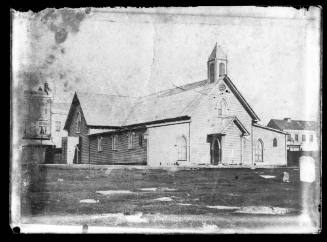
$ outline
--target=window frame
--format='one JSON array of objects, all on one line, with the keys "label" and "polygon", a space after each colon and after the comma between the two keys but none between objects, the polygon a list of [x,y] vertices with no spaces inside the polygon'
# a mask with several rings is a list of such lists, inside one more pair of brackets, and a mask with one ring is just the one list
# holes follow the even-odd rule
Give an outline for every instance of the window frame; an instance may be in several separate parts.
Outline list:
[{"label": "window frame", "polygon": [[299,140],[298,133],[297,135],[296,133],[294,139],[297,143]]},{"label": "window frame", "polygon": [[218,116],[220,117],[227,116],[227,101],[223,98],[219,101],[218,106]]},{"label": "window frame", "polygon": [[277,147],[278,146],[278,142],[276,136],[273,140],[273,147]]},{"label": "window frame", "polygon": [[143,134],[139,134],[139,147],[144,147],[144,138]]},{"label": "window frame", "polygon": [[[258,139],[256,143],[255,152],[255,162],[260,162],[260,163],[264,162],[264,144],[262,140],[260,139]],[[261,159],[260,160],[257,158],[261,157]],[[261,148],[260,150],[259,148],[259,144]]]},{"label": "window frame", "polygon": [[[221,62],[219,64],[218,70],[219,68],[219,77],[223,76],[223,74],[224,76],[226,72],[225,69],[226,71],[226,67],[225,63]],[[221,66],[222,68],[223,66],[223,72],[222,70]]]},{"label": "window frame", "polygon": [[[55,126],[56,124],[55,129],[55,131],[58,132],[62,131],[61,130],[61,121],[55,121]],[[59,124],[59,125],[58,126],[58,124]],[[58,129],[58,127],[59,127],[59,128]]]},{"label": "window frame", "polygon": [[302,134],[302,142],[306,142],[306,134]]},{"label": "window frame", "polygon": [[116,134],[112,136],[112,150],[119,150],[117,149],[118,135],[117,134]]},{"label": "window frame", "polygon": [[103,138],[102,136],[98,136],[97,139],[97,150],[98,152],[102,152],[103,150],[103,146],[102,142]]},{"label": "window frame", "polygon": [[209,82],[212,83],[215,81],[215,62],[211,62],[210,64],[209,62]]},{"label": "window frame", "polygon": [[136,148],[134,146],[135,135],[135,132],[129,132],[128,135],[128,149],[132,149]]},{"label": "window frame", "polygon": [[310,134],[309,137],[309,141],[312,142],[313,142],[314,136],[313,138],[313,134]]}]

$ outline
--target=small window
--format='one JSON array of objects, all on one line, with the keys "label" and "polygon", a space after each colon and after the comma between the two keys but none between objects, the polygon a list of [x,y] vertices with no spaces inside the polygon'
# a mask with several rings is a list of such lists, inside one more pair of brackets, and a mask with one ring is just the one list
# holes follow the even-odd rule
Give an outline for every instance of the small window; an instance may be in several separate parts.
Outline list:
[{"label": "small window", "polygon": [[223,76],[225,73],[225,64],[224,63],[220,63],[219,66],[219,76]]},{"label": "small window", "polygon": [[61,130],[61,122],[60,121],[56,121],[55,124],[57,133],[58,132]]},{"label": "small window", "polygon": [[98,152],[99,152],[103,151],[102,142],[102,137],[98,137]]},{"label": "small window", "polygon": [[310,142],[313,142],[313,135],[310,135]]},{"label": "small window", "polygon": [[144,139],[143,134],[139,134],[139,146],[142,147],[143,147]]},{"label": "small window", "polygon": [[289,134],[287,140],[290,141],[292,140],[291,134]]},{"label": "small window", "polygon": [[81,127],[81,114],[82,113],[78,112],[76,122],[76,132],[79,133],[80,133]]},{"label": "small window", "polygon": [[263,162],[263,143],[261,139],[260,138],[257,142],[255,152],[255,162]]},{"label": "small window", "polygon": [[210,81],[210,83],[212,83],[216,80],[214,80],[215,74],[215,63],[211,63],[209,67]]},{"label": "small window", "polygon": [[117,150],[117,147],[118,135],[114,135],[112,138],[112,150]]},{"label": "small window", "polygon": [[134,140],[135,134],[136,133],[132,132],[130,134],[129,132],[128,139],[128,149],[133,149],[134,147]]},{"label": "small window", "polygon": [[295,134],[295,141],[298,141],[298,134]]},{"label": "small window", "polygon": [[277,147],[277,139],[275,137],[273,140],[273,147]]},{"label": "small window", "polygon": [[304,141],[305,143],[306,139],[306,135],[304,133],[302,136],[302,141]]}]

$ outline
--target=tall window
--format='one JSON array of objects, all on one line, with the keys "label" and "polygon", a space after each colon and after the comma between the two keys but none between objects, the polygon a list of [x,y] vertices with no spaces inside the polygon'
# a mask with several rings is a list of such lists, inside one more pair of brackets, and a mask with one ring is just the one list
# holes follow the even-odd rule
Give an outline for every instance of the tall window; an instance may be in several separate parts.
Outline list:
[{"label": "tall window", "polygon": [[263,162],[263,143],[261,139],[260,138],[257,142],[256,146],[255,155],[255,162]]},{"label": "tall window", "polygon": [[112,150],[117,150],[117,147],[118,135],[114,135],[112,138]]},{"label": "tall window", "polygon": [[287,141],[291,141],[292,139],[291,134],[288,134]]},{"label": "tall window", "polygon": [[142,147],[143,147],[144,139],[143,134],[139,134],[139,146]]},{"label": "tall window", "polygon": [[313,142],[313,135],[310,135],[310,142]]},{"label": "tall window", "polygon": [[273,140],[273,147],[277,147],[277,139],[275,137]]},{"label": "tall window", "polygon": [[134,147],[134,138],[135,140],[134,136],[135,138],[135,134],[136,133],[133,132],[129,133],[128,138],[128,149],[133,149]]},{"label": "tall window", "polygon": [[219,76],[221,76],[225,74],[225,64],[224,63],[220,63],[219,66]]},{"label": "tall window", "polygon": [[227,107],[227,104],[225,100],[226,99],[222,99],[219,103],[218,108],[218,116],[224,116],[228,113],[226,111]]},{"label": "tall window", "polygon": [[102,141],[102,137],[98,137],[98,141],[97,139],[98,143],[97,142],[98,146],[97,149],[98,147],[98,152],[104,151],[103,150]]},{"label": "tall window", "polygon": [[295,134],[295,141],[298,141],[298,134]]},{"label": "tall window", "polygon": [[187,141],[185,136],[179,136],[177,139],[177,148],[178,156],[178,160],[186,161],[187,159]]},{"label": "tall window", "polygon": [[76,126],[76,132],[79,133],[81,129],[81,114],[79,111],[77,115]]},{"label": "tall window", "polygon": [[210,82],[211,83],[215,81],[214,79],[215,75],[215,63],[210,63],[209,68]]},{"label": "tall window", "polygon": [[302,141],[304,141],[305,143],[306,139],[306,135],[304,133],[302,136]]},{"label": "tall window", "polygon": [[61,129],[61,122],[60,121],[56,121],[55,124],[56,130],[58,133]]}]

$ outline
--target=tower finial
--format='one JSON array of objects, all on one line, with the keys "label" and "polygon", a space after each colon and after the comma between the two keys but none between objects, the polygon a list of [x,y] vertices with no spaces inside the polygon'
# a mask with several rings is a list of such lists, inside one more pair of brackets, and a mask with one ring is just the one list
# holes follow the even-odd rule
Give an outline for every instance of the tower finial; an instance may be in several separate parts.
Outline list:
[{"label": "tower finial", "polygon": [[[208,67],[208,79],[210,80],[210,84],[211,83],[215,82],[218,78],[227,74],[227,56],[222,49],[218,44],[216,41],[214,48],[211,53],[208,59],[207,65]],[[217,73],[217,70],[219,70],[219,73]]]}]

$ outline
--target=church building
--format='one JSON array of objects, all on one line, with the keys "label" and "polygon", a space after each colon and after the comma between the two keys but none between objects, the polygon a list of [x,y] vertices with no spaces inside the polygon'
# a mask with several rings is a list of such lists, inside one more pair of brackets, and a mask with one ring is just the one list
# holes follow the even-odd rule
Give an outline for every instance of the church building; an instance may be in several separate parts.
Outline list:
[{"label": "church building", "polygon": [[144,97],[134,98],[123,96],[75,92],[64,128],[68,133],[68,137],[63,139],[63,150],[66,163],[107,164],[144,165],[156,167],[177,165],[182,166],[207,165],[218,166],[287,166],[286,140],[287,132],[268,127],[259,124],[260,119],[233,83],[228,75],[227,56],[217,43],[207,61],[207,79],[152,94]]}]

